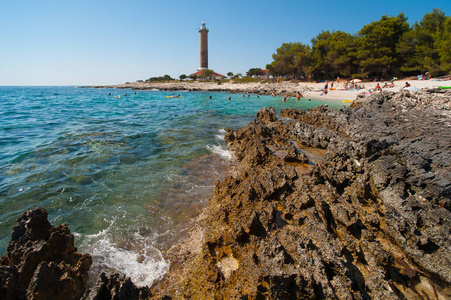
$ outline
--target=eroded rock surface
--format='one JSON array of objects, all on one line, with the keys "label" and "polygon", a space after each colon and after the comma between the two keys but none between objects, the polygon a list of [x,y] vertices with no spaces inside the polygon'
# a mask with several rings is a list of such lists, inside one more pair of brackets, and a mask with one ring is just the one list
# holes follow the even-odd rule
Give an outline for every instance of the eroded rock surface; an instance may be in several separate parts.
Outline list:
[{"label": "eroded rock surface", "polygon": [[[310,111],[282,110],[278,120],[273,108],[261,110],[253,122],[240,130],[228,130],[225,138],[237,161],[235,171],[222,182],[217,182],[214,194],[188,239],[166,253],[172,267],[164,279],[153,287],[154,298],[239,299],[444,299],[451,297],[451,215],[450,211],[451,171],[451,94],[400,94],[382,93],[373,96],[369,102],[355,107],[335,110],[322,106]],[[327,150],[322,160],[312,166],[306,146]]]},{"label": "eroded rock surface", "polygon": [[92,263],[90,254],[80,254],[74,246],[74,238],[65,224],[54,227],[47,221],[47,211],[41,208],[37,208],[26,212],[17,220],[19,224],[14,227],[7,250],[7,254],[0,260],[0,299],[79,299],[83,294],[87,277],[87,273]]},{"label": "eroded rock surface", "polygon": [[89,288],[86,285],[88,278],[88,271],[93,261],[89,254],[80,254],[74,246],[74,237],[65,223],[54,228],[48,221],[46,210],[38,207],[25,213],[16,221],[20,224],[14,227],[7,250],[7,254],[0,259],[0,299],[79,299],[145,299],[150,295],[149,288],[137,288],[128,278],[115,274],[108,277],[104,274],[100,274],[96,286]]}]

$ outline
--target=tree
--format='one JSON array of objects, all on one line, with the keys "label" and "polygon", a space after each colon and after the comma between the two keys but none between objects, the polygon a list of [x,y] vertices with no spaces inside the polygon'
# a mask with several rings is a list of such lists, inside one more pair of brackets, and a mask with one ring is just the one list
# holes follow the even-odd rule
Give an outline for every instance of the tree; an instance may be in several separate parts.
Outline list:
[{"label": "tree", "polygon": [[246,72],[246,76],[250,77],[255,76],[261,76],[265,75],[265,72],[260,68],[250,68],[252,69],[248,69],[250,70]]},{"label": "tree", "polygon": [[185,74],[183,74],[179,76],[180,81],[181,80],[185,80],[187,77],[187,75]]},{"label": "tree", "polygon": [[445,29],[445,22],[447,18],[442,10],[434,8],[432,13],[426,13],[420,22],[416,22],[408,32],[404,33],[398,45],[397,50],[400,53],[405,57],[405,63],[401,66],[401,70],[409,74],[422,73],[430,71],[433,76],[444,74],[444,71],[441,66],[440,48],[442,50],[442,42]]},{"label": "tree", "polygon": [[193,80],[197,80],[198,79],[198,75],[192,74],[188,77]]},{"label": "tree", "polygon": [[172,80],[174,79],[170,77],[172,76],[166,74],[166,75],[163,76],[163,79],[166,80]]},{"label": "tree", "polygon": [[359,31],[357,41],[358,50],[356,55],[359,64],[361,76],[369,75],[372,76],[385,76],[399,73],[398,71],[403,62],[402,56],[397,50],[397,45],[403,34],[409,30],[409,25],[406,18],[402,12],[396,17],[383,15],[380,20],[366,25]]},{"label": "tree", "polygon": [[281,47],[276,50],[277,52],[272,55],[274,61],[267,67],[270,71],[272,75],[277,76],[291,76],[296,77],[304,74],[307,69],[309,63],[309,59],[310,47],[301,43],[297,42],[295,43],[283,43]]},{"label": "tree", "polygon": [[443,29],[443,33],[439,42],[438,43],[437,47],[440,59],[440,63],[443,71],[448,73],[451,72],[451,17],[447,17],[445,21],[444,22]]},{"label": "tree", "polygon": [[350,76],[356,72],[355,55],[356,48],[355,37],[347,33],[340,31],[333,31],[332,33],[328,31],[322,31],[318,36],[312,39],[312,47],[309,71],[317,78],[333,78],[337,76]]},{"label": "tree", "polygon": [[231,72],[228,72],[227,75],[230,79],[231,78],[235,75]]},{"label": "tree", "polygon": [[202,78],[207,79],[211,77],[213,75],[214,71],[210,69],[204,69],[201,76]]}]

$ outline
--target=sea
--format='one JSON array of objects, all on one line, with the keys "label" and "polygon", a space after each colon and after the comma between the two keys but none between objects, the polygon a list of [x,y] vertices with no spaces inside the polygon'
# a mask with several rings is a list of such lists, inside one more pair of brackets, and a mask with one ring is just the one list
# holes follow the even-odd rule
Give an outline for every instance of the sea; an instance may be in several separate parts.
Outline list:
[{"label": "sea", "polygon": [[138,286],[150,285],[164,274],[170,265],[161,254],[185,237],[214,190],[215,182],[224,178],[232,160],[224,140],[225,128],[237,129],[245,126],[254,119],[259,108],[274,106],[277,112],[284,108],[309,109],[324,104],[338,109],[344,104],[303,99],[297,102],[294,97],[284,103],[280,97],[205,92],[177,91],[174,98],[171,92],[154,90],[142,91],[119,89],[103,89],[71,87],[10,87],[0,86],[0,255],[5,255],[12,229],[23,212],[38,206],[48,209],[49,220],[54,226],[66,223],[75,237],[75,243],[79,252],[91,254],[93,258],[92,275],[101,271],[124,273]]}]

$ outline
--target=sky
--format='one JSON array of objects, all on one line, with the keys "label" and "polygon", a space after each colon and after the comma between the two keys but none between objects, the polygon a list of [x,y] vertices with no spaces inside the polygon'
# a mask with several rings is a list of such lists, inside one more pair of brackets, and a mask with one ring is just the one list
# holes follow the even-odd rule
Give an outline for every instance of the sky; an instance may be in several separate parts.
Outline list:
[{"label": "sky", "polygon": [[199,29],[203,21],[209,30],[209,68],[221,74],[234,73],[245,73],[251,68],[263,68],[272,61],[272,55],[282,43],[299,42],[307,44],[323,30],[339,30],[355,34],[365,25],[378,20],[384,15],[396,16],[403,11],[410,25],[421,20],[425,13],[432,12],[432,8],[440,8],[448,17],[451,13],[451,1],[434,0],[426,1],[412,0],[344,1],[264,0],[192,1],[160,0],[78,0],[74,1],[58,0],[0,0],[0,85],[101,85],[133,82],[167,74],[174,78],[196,72],[199,66]]}]

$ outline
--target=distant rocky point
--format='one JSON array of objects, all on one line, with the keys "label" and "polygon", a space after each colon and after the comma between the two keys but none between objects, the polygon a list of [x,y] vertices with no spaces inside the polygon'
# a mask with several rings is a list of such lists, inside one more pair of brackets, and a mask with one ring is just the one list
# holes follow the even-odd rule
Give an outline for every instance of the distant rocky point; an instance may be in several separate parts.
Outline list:
[{"label": "distant rocky point", "polygon": [[103,86],[95,86],[92,88],[110,88],[123,89],[146,90],[175,91],[207,91],[214,92],[247,93],[269,95],[273,93],[280,95],[284,95],[288,92],[291,96],[295,96],[296,92],[302,88],[302,85],[295,83],[283,83],[285,84],[252,82],[248,83],[234,83],[233,81],[225,82],[218,82],[212,81],[208,82],[190,81],[175,81],[171,82],[164,82],[146,83],[140,82]]}]

